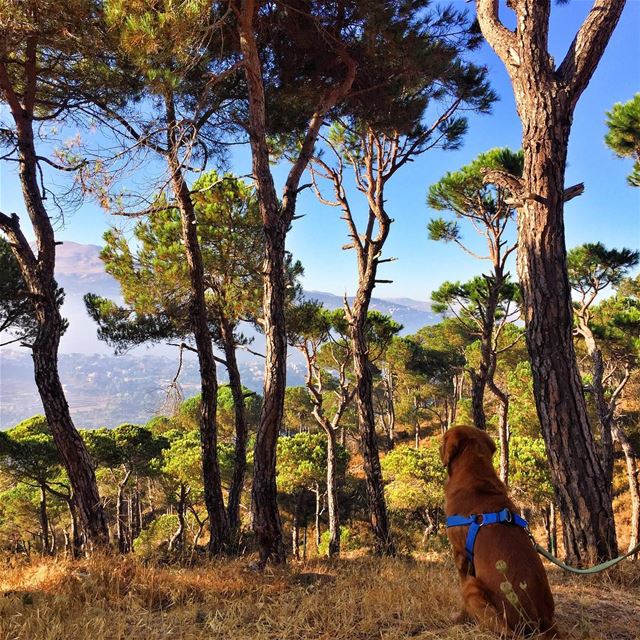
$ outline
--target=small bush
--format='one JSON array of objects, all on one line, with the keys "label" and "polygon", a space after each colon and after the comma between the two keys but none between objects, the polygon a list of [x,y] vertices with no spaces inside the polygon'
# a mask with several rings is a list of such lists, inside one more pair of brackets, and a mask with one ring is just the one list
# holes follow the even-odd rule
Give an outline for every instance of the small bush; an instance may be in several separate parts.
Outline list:
[{"label": "small bush", "polygon": [[154,555],[162,545],[167,545],[178,526],[178,519],[177,515],[164,514],[152,521],[140,534],[133,542],[133,549],[135,554],[143,558],[148,558]]},{"label": "small bush", "polygon": [[[341,551],[350,551],[358,549],[362,546],[357,538],[348,527],[341,527],[340,536]],[[328,551],[330,536],[329,530],[327,530],[322,533],[320,540],[320,544],[318,548],[318,554],[321,556],[327,556]]]}]

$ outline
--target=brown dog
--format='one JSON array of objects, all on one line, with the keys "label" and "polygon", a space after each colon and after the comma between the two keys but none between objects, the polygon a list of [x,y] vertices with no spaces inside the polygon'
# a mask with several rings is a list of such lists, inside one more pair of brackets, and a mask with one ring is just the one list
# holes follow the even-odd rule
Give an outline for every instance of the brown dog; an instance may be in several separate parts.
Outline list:
[{"label": "brown dog", "polygon": [[[559,637],[553,626],[554,603],[544,568],[524,529],[513,524],[499,523],[481,527],[476,538],[473,553],[473,564],[469,561],[465,547],[469,526],[452,526],[446,530],[453,549],[455,562],[461,581],[461,590],[464,603],[463,619],[473,618],[484,627],[499,633],[542,633],[545,638]],[[485,513],[497,513],[504,509],[517,513],[514,505],[508,497],[505,485],[498,477],[492,464],[492,458],[496,448],[494,442],[485,432],[473,427],[460,426],[451,429],[444,434],[440,452],[443,464],[447,467],[448,475],[445,491],[445,510],[448,517],[453,515],[466,516]]]}]

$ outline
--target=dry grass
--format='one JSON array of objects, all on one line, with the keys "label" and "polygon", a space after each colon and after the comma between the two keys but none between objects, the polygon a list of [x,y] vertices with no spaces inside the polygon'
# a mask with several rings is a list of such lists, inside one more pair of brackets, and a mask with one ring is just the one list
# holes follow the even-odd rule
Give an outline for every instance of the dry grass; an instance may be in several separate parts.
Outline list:
[{"label": "dry grass", "polygon": [[[5,640],[141,640],[214,638],[218,640],[357,640],[382,639],[386,640],[443,638],[480,640],[492,637],[473,627],[452,626],[451,617],[458,608],[457,581],[448,556],[433,555],[415,559],[378,559],[363,557],[331,562],[321,561],[258,573],[248,570],[248,560],[222,561],[192,568],[145,566],[132,559],[98,558],[80,562],[44,561],[34,565],[11,568],[0,575],[0,639]],[[628,564],[618,573],[598,578],[572,578],[555,571],[550,572],[557,603],[559,621],[567,638],[640,639],[640,567]]]}]

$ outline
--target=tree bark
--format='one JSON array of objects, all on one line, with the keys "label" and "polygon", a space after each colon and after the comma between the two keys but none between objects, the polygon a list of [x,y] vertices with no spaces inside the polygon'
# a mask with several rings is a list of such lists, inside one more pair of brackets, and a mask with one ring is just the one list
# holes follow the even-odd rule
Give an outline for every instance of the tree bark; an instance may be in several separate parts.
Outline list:
[{"label": "tree bark", "polygon": [[488,384],[490,389],[498,400],[500,407],[498,430],[498,434],[500,453],[500,478],[508,489],[509,484],[509,446],[510,438],[509,415],[509,395],[497,386],[494,379],[494,375],[497,362],[497,354],[493,352],[491,365],[489,369]]},{"label": "tree bark", "polygon": [[555,502],[552,501],[550,505],[550,528],[551,532],[550,543],[551,551],[554,555],[558,555],[557,530],[557,522],[556,507]]},{"label": "tree bark", "polygon": [[523,304],[527,329],[527,345],[531,361],[536,405],[549,458],[555,492],[562,517],[566,553],[569,562],[582,564],[616,556],[617,548],[610,487],[593,439],[573,346],[571,297],[567,273],[563,210],[565,194],[564,181],[568,140],[574,107],[595,70],[625,4],[625,0],[595,0],[593,9],[580,29],[561,65],[556,70],[548,50],[550,0],[520,0],[510,5],[516,13],[516,31],[509,30],[500,21],[498,14],[499,3],[492,0],[477,0],[477,14],[482,32],[504,63],[512,81],[517,108],[523,127],[524,172],[521,180],[511,175],[487,176],[488,182],[500,177],[519,200],[518,223],[518,272],[523,294]]},{"label": "tree bark", "polygon": [[70,541],[72,548],[72,558],[78,558],[81,554],[82,542],[78,525],[75,505],[72,498],[70,497],[66,499],[70,520]]},{"label": "tree bark", "polygon": [[389,450],[393,449],[395,442],[395,426],[396,420],[394,398],[394,381],[393,374],[388,367],[384,375],[385,387],[386,410],[388,421],[387,427],[388,437],[388,446]]},{"label": "tree bark", "polygon": [[139,479],[136,474],[133,490],[131,493],[130,502],[130,510],[131,516],[130,520],[131,544],[133,547],[133,541],[139,536],[141,529],[141,508],[139,484]]},{"label": "tree bark", "polygon": [[523,293],[523,303],[527,328],[527,345],[531,361],[536,404],[546,445],[565,534],[565,551],[570,562],[581,562],[617,556],[617,544],[611,499],[611,488],[597,452],[589,421],[573,343],[571,298],[567,274],[563,211],[564,174],[570,121],[568,117],[560,119],[555,116],[556,101],[562,100],[561,96],[549,95],[547,99],[539,101],[531,121],[525,120],[523,145],[526,150],[524,173],[526,185],[543,200],[529,199],[519,214],[518,270]]},{"label": "tree bark", "polygon": [[171,176],[171,183],[180,213],[183,240],[189,273],[191,293],[190,312],[190,323],[195,341],[199,364],[201,387],[200,427],[205,504],[209,515],[210,540],[209,554],[216,555],[225,551],[229,544],[229,530],[222,492],[221,479],[217,453],[217,373],[208,323],[205,294],[203,261],[197,231],[197,221],[190,191],[184,179],[179,154],[181,133],[176,118],[173,96],[167,95],[165,99],[167,120],[167,160]]},{"label": "tree bark", "polygon": [[269,560],[277,564],[283,563],[286,557],[282,536],[282,528],[277,503],[276,472],[276,453],[277,439],[282,423],[286,382],[286,335],[284,309],[285,304],[284,249],[286,228],[279,216],[269,227],[265,226],[266,242],[266,251],[264,267],[264,309],[266,348],[266,361],[262,408],[254,451],[254,467],[252,493],[253,527],[258,540],[262,566]]},{"label": "tree bark", "polygon": [[225,359],[229,377],[229,383],[234,403],[235,423],[234,465],[231,485],[229,490],[227,510],[230,534],[233,540],[237,539],[240,525],[240,502],[244,484],[246,469],[246,452],[248,433],[244,393],[236,356],[236,346],[232,327],[226,318],[222,317],[220,324],[221,335],[224,347]]},{"label": "tree bark", "polygon": [[208,517],[201,519],[198,514],[196,509],[191,505],[189,508],[196,521],[198,528],[195,534],[192,547],[191,559],[192,561],[197,549],[198,543],[203,532],[207,521]]},{"label": "tree bark", "polygon": [[286,557],[277,502],[276,471],[276,445],[284,410],[284,392],[286,384],[286,334],[284,310],[285,296],[285,239],[289,222],[281,210],[269,164],[269,152],[267,144],[265,101],[261,62],[259,57],[253,24],[256,8],[254,1],[243,2],[238,28],[245,67],[249,101],[249,123],[253,174],[257,184],[260,210],[263,219],[265,238],[265,252],[263,286],[263,307],[266,350],[263,402],[254,450],[254,466],[252,490],[252,505],[253,527],[258,542],[261,567],[270,560],[277,564],[285,562]]}]

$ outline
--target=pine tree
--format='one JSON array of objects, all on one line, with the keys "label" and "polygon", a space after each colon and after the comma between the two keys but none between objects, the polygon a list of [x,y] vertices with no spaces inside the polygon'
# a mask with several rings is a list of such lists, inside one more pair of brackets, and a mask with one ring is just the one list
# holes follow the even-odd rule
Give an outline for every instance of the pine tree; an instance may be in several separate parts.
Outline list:
[{"label": "pine tree", "polygon": [[620,157],[631,157],[634,161],[632,172],[626,179],[631,186],[640,187],[640,92],[626,103],[617,103],[607,114],[607,121],[608,131],[605,137],[605,143]]},{"label": "pine tree", "polygon": [[91,545],[108,544],[108,529],[97,487],[93,466],[84,444],[73,423],[58,372],[58,350],[60,339],[66,325],[60,313],[61,296],[54,278],[56,247],[54,228],[56,196],[43,178],[43,167],[74,173],[81,169],[82,164],[70,149],[61,148],[57,155],[48,155],[42,139],[48,128],[83,119],[84,89],[102,97],[109,93],[98,79],[97,67],[84,62],[91,52],[100,52],[99,3],[86,0],[74,0],[63,6],[58,2],[34,0],[23,1],[7,0],[0,3],[0,27],[3,37],[0,46],[0,97],[6,106],[7,120],[2,123],[0,143],[8,148],[4,161],[18,161],[18,177],[22,190],[25,207],[35,238],[35,249],[28,241],[22,228],[20,216],[0,212],[0,229],[6,236],[17,263],[33,309],[35,334],[30,342],[33,358],[36,384],[53,438],[69,477],[81,524]]},{"label": "pine tree", "polygon": [[486,181],[509,188],[518,209],[518,274],[523,296],[523,308],[527,331],[527,343],[532,365],[536,402],[552,470],[553,481],[563,522],[566,556],[571,563],[582,563],[616,556],[617,545],[610,491],[597,454],[578,370],[572,336],[571,294],[567,274],[564,228],[564,202],[582,192],[582,184],[565,189],[564,180],[568,143],[575,106],[592,77],[625,6],[625,0],[596,0],[563,59],[557,67],[548,49],[551,0],[513,0],[506,4],[515,14],[515,30],[508,29],[500,19],[498,0],[476,0],[477,16],[483,35],[504,64],[512,83],[518,114],[522,122],[524,162],[522,177],[501,171],[488,172]]}]

